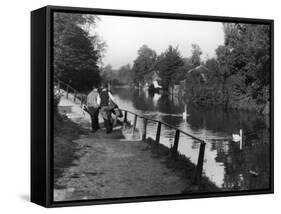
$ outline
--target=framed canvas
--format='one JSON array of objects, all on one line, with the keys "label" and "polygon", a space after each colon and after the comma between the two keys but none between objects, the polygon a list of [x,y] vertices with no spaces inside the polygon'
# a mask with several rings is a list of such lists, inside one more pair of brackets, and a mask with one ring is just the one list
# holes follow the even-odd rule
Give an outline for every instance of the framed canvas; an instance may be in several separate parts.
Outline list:
[{"label": "framed canvas", "polygon": [[273,193],[273,50],[273,20],[147,12],[50,6],[31,11],[31,201],[42,206],[49,207],[180,199]]}]

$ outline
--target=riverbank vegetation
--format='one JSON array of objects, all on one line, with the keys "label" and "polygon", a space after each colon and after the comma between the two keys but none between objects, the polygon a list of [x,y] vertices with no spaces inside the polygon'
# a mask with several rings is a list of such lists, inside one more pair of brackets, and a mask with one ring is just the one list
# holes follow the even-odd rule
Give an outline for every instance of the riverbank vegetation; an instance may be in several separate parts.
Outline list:
[{"label": "riverbank vegetation", "polygon": [[54,65],[54,76],[67,83],[81,92],[90,90],[92,86],[100,84],[101,79],[100,74],[100,66],[102,57],[106,48],[106,44],[100,39],[99,35],[92,33],[99,19],[97,16],[92,15],[64,13],[54,13]]},{"label": "riverbank vegetation", "polygon": [[87,131],[67,118],[67,117],[60,114],[57,109],[57,105],[59,101],[59,97],[57,95],[54,100],[54,118],[53,116],[54,121],[53,123],[54,127],[53,132],[54,130],[54,141],[53,145],[54,147],[54,151],[53,155],[54,155],[53,161],[54,165],[54,184],[56,189],[62,188],[56,182],[62,175],[63,171],[67,168],[73,165],[74,160],[77,159],[75,152],[79,149],[77,144],[72,141],[78,139],[81,134],[87,133]]},{"label": "riverbank vegetation", "polygon": [[269,26],[264,25],[224,23],[223,28],[225,35],[224,44],[219,46],[216,50],[216,56],[202,61],[202,51],[198,44],[193,44],[191,48],[191,56],[187,58],[182,57],[177,47],[169,46],[164,52],[159,55],[152,49],[145,45],[140,48],[131,70],[130,77],[136,86],[145,85],[147,78],[151,72],[156,72],[160,79],[160,84],[166,91],[175,85],[182,85],[183,90],[186,98],[189,102],[201,105],[220,105],[227,109],[229,108],[249,110],[267,114],[269,111],[269,94],[270,72],[270,31]]},{"label": "riverbank vegetation", "polygon": [[101,62],[106,49],[106,44],[95,32],[96,25],[99,20],[99,16],[76,14],[54,13],[54,76],[71,85],[80,91],[89,91],[93,85],[99,85],[102,79],[109,81],[113,84],[118,85],[133,85],[136,87],[143,87],[156,79],[159,83],[164,91],[168,91],[176,85],[180,87],[185,99],[189,102],[195,104],[208,106],[213,105],[218,105],[222,106],[226,109],[243,109],[268,114],[269,110],[270,58],[270,29],[268,25],[243,24],[239,23],[223,23],[222,25],[224,32],[224,44],[217,47],[215,56],[211,58],[202,59],[203,52],[198,44],[191,44],[191,57],[183,57],[180,52],[178,47],[168,46],[166,50],[159,54],[154,50],[146,45],[141,46],[137,52],[137,56],[132,65],[129,64],[122,66],[118,69],[113,69],[111,65],[103,66]]},{"label": "riverbank vegetation", "polygon": [[215,57],[202,60],[202,56],[203,52],[198,44],[192,44],[190,57],[183,57],[179,51],[178,47],[168,46],[166,50],[159,54],[154,50],[146,45],[141,46],[137,53],[137,57],[134,61],[132,65],[129,64],[122,66],[118,69],[114,69],[109,65],[103,67],[101,62],[106,49],[106,44],[95,32],[96,23],[100,20],[98,16],[77,14],[54,13],[54,76],[69,84],[80,91],[89,91],[93,85],[99,85],[102,79],[111,81],[114,85],[126,85],[130,84],[139,87],[144,87],[145,83],[150,85],[156,74],[157,79],[163,90],[168,92],[170,88],[176,85],[181,86],[182,93],[187,101],[194,104],[203,105],[218,105],[222,106],[226,109],[231,108],[249,110],[267,114],[269,110],[270,56],[270,31],[269,26],[265,25],[244,24],[238,23],[223,23],[222,25],[224,32],[224,44],[217,47]]},{"label": "riverbank vegetation", "polygon": [[102,80],[106,80],[111,82],[111,84],[116,85],[127,85],[131,83],[132,81],[132,72],[130,64],[125,64],[127,65],[122,66],[118,69],[113,69],[111,65],[107,65],[107,66],[101,68],[101,72],[100,72]]}]

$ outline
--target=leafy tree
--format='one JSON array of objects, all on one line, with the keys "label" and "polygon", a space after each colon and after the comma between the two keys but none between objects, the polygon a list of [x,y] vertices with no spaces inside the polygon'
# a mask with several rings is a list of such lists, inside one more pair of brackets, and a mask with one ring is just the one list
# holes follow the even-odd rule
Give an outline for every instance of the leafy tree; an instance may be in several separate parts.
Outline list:
[{"label": "leafy tree", "polygon": [[158,57],[158,62],[157,67],[160,72],[159,74],[162,80],[162,86],[163,84],[164,88],[168,88],[169,86],[175,82],[175,81],[173,78],[176,74],[178,70],[177,69],[185,64],[184,63],[184,62],[177,47],[175,48],[171,46],[169,46],[167,50],[162,54]]},{"label": "leafy tree", "polygon": [[133,73],[130,64],[129,64],[121,66],[119,69],[113,69],[111,65],[108,65],[102,68],[101,69],[101,76],[103,80],[112,81],[110,82],[114,85],[126,85],[131,83],[133,78]]},{"label": "leafy tree", "polygon": [[86,25],[94,26],[96,22],[97,18],[96,16],[88,15],[65,13],[55,13],[54,16],[54,75],[81,91],[89,90],[93,84],[97,84],[100,82],[100,78],[98,65],[99,59],[100,61],[102,51],[104,51],[105,44],[101,42],[97,35],[93,36],[86,30]]},{"label": "leafy tree", "polygon": [[100,72],[101,78],[104,80],[113,80],[115,77],[115,72],[112,67],[111,65],[106,65],[105,67],[101,67]]},{"label": "leafy tree", "polygon": [[142,82],[145,75],[149,73],[155,69],[157,56],[156,52],[148,47],[147,45],[143,45],[138,51],[138,56],[134,62],[132,70],[133,70],[134,74],[134,81],[137,82]]},{"label": "leafy tree", "polygon": [[130,65],[131,64],[126,64],[128,65],[121,66],[118,71],[118,81],[123,84],[130,84],[128,83],[132,82],[132,69]]},{"label": "leafy tree", "polygon": [[205,66],[212,75],[210,76],[209,74],[210,78],[211,78],[215,81],[217,81],[221,82],[222,77],[221,74],[219,65],[218,61],[214,58],[210,58],[212,59],[208,59],[205,63]]},{"label": "leafy tree", "polygon": [[233,86],[229,89],[239,95],[244,94],[252,99],[255,99],[257,103],[263,104],[268,101],[269,93],[268,86],[269,88],[270,60],[269,26],[265,25],[241,24],[224,24],[225,38],[225,48],[231,51],[230,52],[227,57],[229,65],[229,85]]},{"label": "leafy tree", "polygon": [[229,94],[229,90],[227,90],[227,80],[230,75],[230,56],[231,52],[230,49],[225,46],[221,45],[216,50],[217,59],[219,70],[219,72],[221,76],[221,80],[223,97],[223,102],[226,108],[227,106],[228,108]]},{"label": "leafy tree", "polygon": [[[269,100],[270,50],[270,37],[269,26],[265,25],[261,25],[234,23],[223,24],[223,28],[225,33],[225,38],[224,45],[220,45],[216,50],[217,58],[209,59],[204,63],[200,62],[200,47],[193,45],[193,54],[190,60],[185,59],[185,65],[190,64],[194,66],[201,64],[208,68],[208,72],[203,73],[208,81],[200,82],[201,77],[200,72],[193,72],[187,76],[186,83],[186,94],[191,101],[202,104],[222,104],[227,108],[231,108],[248,109],[261,112],[266,112]],[[181,66],[178,70],[183,70]]]},{"label": "leafy tree", "polygon": [[200,65],[201,59],[202,51],[198,44],[192,44],[192,51],[191,49],[192,54],[191,58],[190,61],[191,59],[191,64],[195,67]]}]

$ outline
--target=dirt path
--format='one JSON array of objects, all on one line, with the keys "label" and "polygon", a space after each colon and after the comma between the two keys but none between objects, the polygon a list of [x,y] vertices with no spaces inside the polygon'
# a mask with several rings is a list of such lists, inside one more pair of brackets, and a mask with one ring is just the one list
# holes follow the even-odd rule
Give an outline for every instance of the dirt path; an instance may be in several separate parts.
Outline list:
[{"label": "dirt path", "polygon": [[[182,178],[178,177],[172,170],[165,165],[165,158],[153,153],[149,145],[146,142],[125,140],[124,136],[130,135],[131,129],[122,130],[120,128],[107,135],[103,129],[95,133],[90,133],[87,135],[81,135],[79,139],[72,141],[77,144],[78,149],[75,153],[76,158],[70,167],[64,169],[61,177],[56,180],[54,192],[54,201],[76,200],[126,197],[147,196],[160,195],[179,194],[186,188],[186,181]],[[58,107],[60,113],[65,115],[74,122],[86,129],[90,129],[90,119],[88,114],[82,111],[79,105],[62,97]]]},{"label": "dirt path", "polygon": [[81,138],[75,141],[80,149],[76,152],[77,158],[73,166],[65,170],[62,177],[57,182],[58,185],[64,187],[64,189],[54,189],[54,201],[69,200],[111,198],[141,196],[163,195],[174,194],[179,194],[186,187],[185,182],[170,169],[166,167],[162,158],[152,154],[148,144],[140,141],[124,141],[121,130],[115,130],[112,134],[106,135],[104,130],[97,131],[97,133],[81,136]]}]

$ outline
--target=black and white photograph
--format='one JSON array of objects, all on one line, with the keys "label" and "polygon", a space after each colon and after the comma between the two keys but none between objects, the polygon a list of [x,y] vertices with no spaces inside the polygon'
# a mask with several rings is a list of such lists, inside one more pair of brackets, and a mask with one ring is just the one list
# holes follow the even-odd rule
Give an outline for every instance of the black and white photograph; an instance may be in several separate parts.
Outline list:
[{"label": "black and white photograph", "polygon": [[53,110],[52,175],[53,202],[62,202],[132,198],[183,196],[192,196],[216,193],[224,194],[263,191],[270,191],[272,187],[271,87],[272,64],[271,51],[271,24],[242,21],[219,20],[167,18],[102,14],[98,13],[54,11],[52,15],[52,96]]}]

